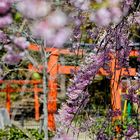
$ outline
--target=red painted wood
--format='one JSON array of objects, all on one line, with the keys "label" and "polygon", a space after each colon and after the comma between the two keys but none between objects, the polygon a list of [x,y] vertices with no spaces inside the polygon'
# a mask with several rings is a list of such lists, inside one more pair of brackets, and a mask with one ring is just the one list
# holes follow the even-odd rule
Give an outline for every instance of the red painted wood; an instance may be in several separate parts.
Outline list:
[{"label": "red painted wood", "polygon": [[71,70],[75,70],[75,71],[79,70],[79,67],[77,66],[64,66],[58,65],[58,73],[61,74],[70,74],[71,72]]},{"label": "red painted wood", "polygon": [[56,130],[55,121],[54,117],[54,113],[48,113],[48,120],[49,130],[54,131]]},{"label": "red painted wood", "polygon": [[42,80],[0,80],[0,84],[5,83],[14,84],[12,83],[16,84],[20,84],[22,85],[25,84],[38,84],[42,83]]},{"label": "red painted wood", "polygon": [[39,96],[38,98],[39,91],[37,86],[39,85],[35,84],[34,85],[34,97],[35,111],[35,120],[38,121],[39,121],[40,114],[39,111],[39,106],[40,108],[39,101]]},{"label": "red painted wood", "polygon": [[130,52],[130,56],[138,56],[139,54],[137,50],[133,50]]},{"label": "red painted wood", "polygon": [[48,115],[48,120],[52,120],[50,121],[48,121],[48,126],[51,130],[55,130],[55,124],[54,119],[51,118],[54,118],[53,113],[55,113],[57,109],[57,78],[58,70],[58,66],[57,61],[58,63],[58,57],[59,57],[57,53],[55,53],[50,56],[48,64],[49,73],[48,88],[49,86],[48,99],[48,111],[49,117]]},{"label": "red painted wood", "polygon": [[113,109],[114,110],[119,109],[117,110],[121,110],[121,103],[120,88],[120,81],[119,81],[121,76],[135,76],[136,74],[136,69],[134,68],[127,68],[129,69],[124,68],[117,70],[116,67],[117,69],[117,64],[118,62],[113,54],[112,53],[111,58],[112,58],[109,65],[110,65],[110,69],[112,74],[111,81],[111,101]]},{"label": "red painted wood", "polygon": [[7,91],[6,94],[6,108],[10,115],[11,106],[10,95],[10,89],[11,91],[10,86],[11,85],[7,84],[6,91]]},{"label": "red painted wood", "polygon": [[[55,52],[59,54],[72,55],[78,54],[79,55],[83,55],[85,53],[84,50],[80,49],[79,51],[72,52],[68,49],[63,49],[59,48],[61,49],[53,48],[46,48],[46,52],[50,52],[55,53]],[[30,44],[28,49],[34,51],[39,51],[39,46],[35,44]]]}]

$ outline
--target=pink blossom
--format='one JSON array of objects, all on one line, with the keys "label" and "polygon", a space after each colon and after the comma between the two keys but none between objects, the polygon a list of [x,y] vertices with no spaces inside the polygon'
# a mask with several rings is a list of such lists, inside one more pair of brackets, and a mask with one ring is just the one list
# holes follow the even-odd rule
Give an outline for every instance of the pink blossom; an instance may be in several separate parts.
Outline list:
[{"label": "pink blossom", "polygon": [[0,14],[4,14],[9,10],[11,5],[10,4],[8,1],[9,0],[1,0],[0,3]]},{"label": "pink blossom", "polygon": [[15,45],[19,48],[23,50],[25,50],[27,47],[28,49],[29,43],[26,39],[27,38],[21,37],[14,37],[13,40]]},{"label": "pink blossom", "polygon": [[64,26],[64,24],[65,26],[67,22],[67,18],[65,14],[60,10],[56,10],[56,11],[50,14],[47,19],[49,26],[55,28],[59,28]]},{"label": "pink blossom", "polygon": [[34,24],[34,25],[31,29],[33,34],[35,37],[45,39],[48,45],[52,45],[54,47],[62,47],[63,45],[67,40],[70,36],[72,32],[70,28],[65,27],[65,28],[56,29],[51,26],[49,26],[50,24],[49,25],[47,21],[42,21],[42,22]]},{"label": "pink blossom", "polygon": [[4,44],[9,42],[9,39],[8,39],[6,34],[2,31],[0,29],[0,43],[4,43]]},{"label": "pink blossom", "polygon": [[45,21],[41,21],[39,22],[35,22],[30,28],[34,36],[34,37],[39,38],[42,36],[44,37],[44,34],[48,28],[47,22]]},{"label": "pink blossom", "polygon": [[90,5],[90,1],[89,0],[85,0],[82,4],[80,8],[80,9],[84,10],[88,10]]},{"label": "pink blossom", "polygon": [[9,52],[13,52],[13,46],[9,45],[4,45],[5,50]]},{"label": "pink blossom", "polygon": [[2,61],[7,64],[12,65],[18,64],[24,57],[25,56],[25,52],[28,46],[29,46],[29,42],[25,39],[27,38],[21,37],[10,37],[10,38],[12,42],[12,43],[5,45],[4,46],[4,47],[7,52],[2,58]]},{"label": "pink blossom", "polygon": [[7,15],[3,17],[0,17],[0,28],[2,28],[12,23],[12,18],[10,14]]},{"label": "pink blossom", "polygon": [[88,10],[90,5],[90,0],[71,0],[71,4],[72,2],[75,6],[76,7],[82,10]]},{"label": "pink blossom", "polygon": [[62,46],[67,40],[70,36],[72,32],[70,28],[64,28],[60,30],[56,35],[54,41],[54,46],[57,47],[62,47]]},{"label": "pink blossom", "polygon": [[109,0],[110,6],[115,5],[117,6],[119,4],[120,0]]},{"label": "pink blossom", "polygon": [[21,1],[17,3],[17,10],[21,12],[22,14],[28,18],[34,19],[46,16],[51,9],[51,7],[50,3],[49,3],[44,0],[23,0],[25,1]]},{"label": "pink blossom", "polygon": [[113,22],[118,23],[120,21],[122,14],[121,10],[119,10],[121,9],[117,7],[113,7],[112,9],[111,7],[111,13]]},{"label": "pink blossom", "polygon": [[46,21],[43,21],[35,23],[31,28],[32,34],[33,32],[34,37],[39,38],[45,39],[49,45],[50,43],[51,45],[51,41],[54,39],[56,32],[56,30],[48,25],[47,19]]},{"label": "pink blossom", "polygon": [[74,138],[69,136],[65,134],[60,135],[62,136],[56,136],[51,140],[76,140]]},{"label": "pink blossom", "polygon": [[46,41],[47,45],[55,47],[62,47],[63,45],[67,40],[70,36],[72,32],[70,28],[66,27],[67,22],[67,18],[65,14],[61,11],[60,10],[56,10],[47,17],[43,20],[39,22],[36,22],[31,28],[32,34],[33,32],[34,37],[44,39]]},{"label": "pink blossom", "polygon": [[131,5],[133,2],[133,0],[125,0],[125,1],[127,5]]},{"label": "pink blossom", "polygon": [[21,53],[17,54],[14,52],[10,52],[8,53],[7,53],[3,56],[2,61],[3,61],[7,64],[14,65],[20,62],[21,58],[20,54]]},{"label": "pink blossom", "polygon": [[84,1],[85,0],[71,0],[71,4],[72,2],[76,7],[80,7],[81,5]]},{"label": "pink blossom", "polygon": [[98,24],[103,26],[107,26],[111,21],[110,17],[111,19],[111,14],[110,13],[107,9],[103,8],[99,9],[96,13],[96,19],[95,19]]}]

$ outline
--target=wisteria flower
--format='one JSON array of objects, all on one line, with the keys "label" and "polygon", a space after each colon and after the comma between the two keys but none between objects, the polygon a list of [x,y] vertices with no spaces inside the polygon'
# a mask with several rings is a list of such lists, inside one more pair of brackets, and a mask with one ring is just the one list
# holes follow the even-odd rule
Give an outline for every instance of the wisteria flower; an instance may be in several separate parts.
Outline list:
[{"label": "wisteria flower", "polygon": [[53,42],[54,42],[53,45],[55,47],[62,47],[63,45],[68,39],[72,33],[72,30],[69,28],[62,28],[56,35]]},{"label": "wisteria flower", "polygon": [[137,130],[133,127],[129,125],[126,133],[125,134],[126,137],[129,138],[134,135],[134,134]]},{"label": "wisteria flower", "polygon": [[140,89],[140,85],[138,84],[136,85],[132,85],[134,86],[129,87],[128,92],[128,94],[125,94],[123,95],[125,99],[130,101],[130,102],[139,104],[140,100],[139,99],[139,95],[137,94],[137,90],[139,90]]},{"label": "wisteria flower", "polygon": [[26,0],[22,1],[19,1],[16,6],[18,11],[22,13],[25,17],[32,19],[34,19],[46,16],[51,9],[51,5],[50,3],[45,1],[46,0]]},{"label": "wisteria flower", "polygon": [[18,54],[14,52],[9,52],[3,56],[2,61],[7,64],[12,65],[18,64],[21,60],[24,54],[22,53],[18,53]]},{"label": "wisteria flower", "polygon": [[46,41],[47,45],[53,47],[63,47],[63,44],[68,40],[72,33],[72,31],[70,27],[66,27],[67,22],[67,18],[65,14],[61,11],[60,10],[56,10],[47,17],[43,21],[37,22],[31,27],[31,30],[34,36],[34,37],[39,38],[40,38]]},{"label": "wisteria flower", "polygon": [[23,57],[24,59],[25,53],[25,52],[28,46],[29,46],[29,42],[25,39],[27,38],[21,37],[11,37],[11,41],[13,42],[7,45],[4,45],[4,47],[7,52],[2,58],[2,61],[7,64],[12,65],[18,64],[22,59]]},{"label": "wisteria flower", "polygon": [[114,8],[111,8],[111,12],[112,20],[113,22],[118,23],[120,20],[122,16],[122,10],[121,12],[120,8],[116,7],[112,7]]},{"label": "wisteria flower", "polygon": [[61,136],[58,136],[58,135],[53,138],[52,140],[76,140],[74,138],[69,136],[65,134],[61,134]]},{"label": "wisteria flower", "polygon": [[4,32],[0,30],[0,43],[6,44],[7,43],[10,41],[7,37],[7,36]]},{"label": "wisteria flower", "polygon": [[27,38],[21,37],[13,37],[13,41],[17,48],[21,48],[19,49],[24,50],[28,48],[30,43],[25,39]]},{"label": "wisteria flower", "polygon": [[90,5],[90,0],[70,0],[71,3],[76,7],[82,10],[88,10]]},{"label": "wisteria flower", "polygon": [[95,19],[97,23],[103,26],[107,26],[111,21],[111,16],[110,12],[106,9],[104,8],[99,9],[96,13],[96,19]]},{"label": "wisteria flower", "polygon": [[[73,114],[78,113],[80,112],[81,108],[84,108],[87,104],[89,101],[89,95],[88,91],[85,91],[87,85],[89,85],[93,78],[97,73],[99,69],[103,64],[105,57],[103,54],[100,54],[99,57],[96,56],[92,54],[93,55],[86,56],[92,59],[91,63],[86,62],[88,63],[87,64],[85,68],[84,64],[79,71],[72,81],[73,84],[68,88],[67,96],[68,96],[67,104],[66,105],[64,104],[59,112],[60,123],[65,126],[69,126],[70,125],[72,120],[73,120]],[[96,67],[96,65],[97,63],[101,65],[98,67]],[[89,71],[88,73],[86,72]],[[75,108],[74,110],[72,109]]]},{"label": "wisteria flower", "polygon": [[107,136],[104,132],[100,131],[97,135],[97,140],[108,140]]},{"label": "wisteria flower", "polygon": [[1,0],[0,3],[0,14],[4,14],[9,10],[11,5],[9,1],[7,0]]},{"label": "wisteria flower", "polygon": [[57,29],[65,26],[67,22],[67,18],[65,14],[65,13],[60,10],[57,10],[53,12],[47,17],[47,22],[48,26],[52,28],[56,28]]},{"label": "wisteria flower", "polygon": [[12,17],[9,13],[8,15],[1,17],[0,18],[0,28],[2,28],[12,23]]}]

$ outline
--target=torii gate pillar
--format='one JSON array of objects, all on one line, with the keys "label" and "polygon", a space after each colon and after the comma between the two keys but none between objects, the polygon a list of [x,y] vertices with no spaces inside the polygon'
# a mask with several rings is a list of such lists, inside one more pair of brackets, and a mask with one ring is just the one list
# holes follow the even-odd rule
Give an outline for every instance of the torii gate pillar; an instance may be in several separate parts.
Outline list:
[{"label": "torii gate pillar", "polygon": [[50,56],[48,64],[49,79],[48,84],[48,90],[49,88],[48,97],[48,126],[51,130],[55,130],[55,125],[54,114],[57,110],[57,82],[58,66],[58,58],[59,56],[58,51],[54,51]]},{"label": "torii gate pillar", "polygon": [[121,74],[121,70],[116,70],[117,65],[116,67],[116,61],[113,55],[110,63],[111,64],[110,68],[112,73],[111,82],[111,86],[110,84],[111,88],[111,101],[112,109],[115,110],[121,110],[121,97],[119,87],[120,89],[119,85],[119,81]]}]

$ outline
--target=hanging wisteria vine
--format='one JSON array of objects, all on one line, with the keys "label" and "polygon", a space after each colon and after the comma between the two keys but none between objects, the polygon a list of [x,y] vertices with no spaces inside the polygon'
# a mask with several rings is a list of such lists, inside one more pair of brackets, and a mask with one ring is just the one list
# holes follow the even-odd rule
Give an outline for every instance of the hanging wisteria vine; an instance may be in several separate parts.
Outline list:
[{"label": "hanging wisteria vine", "polygon": [[[82,12],[89,12],[91,17],[88,19],[96,24],[94,28],[87,31],[93,39],[98,38],[95,34],[96,25],[99,26],[100,31],[96,32],[99,34],[102,32],[106,34],[101,38],[99,38],[98,42],[94,45],[94,49],[91,51],[94,51],[93,56],[89,55],[85,60],[85,62],[88,57],[88,64],[86,63],[81,68],[74,77],[71,84],[73,84],[68,88],[67,93],[68,98],[65,103],[59,111],[59,117],[61,124],[67,128],[72,128],[73,132],[78,132],[74,126],[72,126],[72,122],[75,116],[81,112],[87,104],[90,96],[88,93],[88,86],[91,82],[101,67],[104,67],[104,64],[109,62],[110,58],[109,57],[109,53],[113,53],[117,62],[116,63],[118,66],[115,68],[118,69],[124,67],[128,67],[129,65],[128,61],[130,52],[132,48],[131,49],[130,43],[132,43],[129,37],[130,35],[129,28],[135,23],[139,22],[138,19],[134,20],[136,10],[139,6],[139,1],[124,1],[122,4],[120,1],[108,1],[114,5],[112,7],[106,6],[103,8],[96,10],[91,14],[89,11],[90,7],[90,1],[74,1],[74,0],[70,3],[74,4],[77,10],[81,14],[76,14],[78,15],[73,17],[76,21],[76,26],[74,32],[74,36],[73,40],[80,41],[82,33],[81,28],[84,24],[86,18],[84,15],[82,18]],[[98,134],[97,139],[100,140],[108,140],[113,138],[107,136],[102,129]],[[134,134],[136,130],[130,126],[127,131],[124,135],[128,138]],[[135,102],[139,100],[139,98],[133,97],[137,95],[132,95],[131,99]],[[115,113],[114,110],[111,114],[111,118],[115,116],[112,114],[116,114],[118,111],[120,116],[121,114],[120,110],[116,111]],[[95,1],[98,3],[105,3],[102,1]],[[126,95],[127,99],[129,99],[131,95]],[[129,22],[130,18],[134,21]],[[109,69],[109,67],[106,67],[107,72]],[[115,24],[111,25],[112,21]],[[121,3],[123,6],[118,5]],[[102,25],[105,28],[101,28]],[[107,26],[112,25],[110,27]]]},{"label": "hanging wisteria vine", "polygon": [[[61,125],[58,131],[60,133],[54,139],[58,140],[58,137],[63,140],[67,140],[67,136],[63,130],[67,129],[68,130],[72,128],[75,134],[86,130],[82,125],[96,123],[92,120],[83,120],[82,124],[77,127],[73,124],[73,121],[77,115],[81,113],[87,105],[90,98],[88,87],[92,82],[100,68],[104,68],[104,70],[112,75],[109,65],[109,61],[112,59],[110,55],[113,55],[115,59],[115,69],[117,70],[123,67],[129,68],[128,58],[132,48],[129,44],[133,43],[130,30],[134,25],[140,25],[140,4],[139,0],[70,0],[62,1],[62,6],[56,4],[56,3],[44,0],[0,0],[0,43],[5,51],[5,54],[1,57],[2,62],[11,65],[16,65],[24,58],[29,44],[28,38],[22,36],[21,32],[24,28],[18,29],[12,33],[10,33],[5,29],[14,23],[12,12],[12,8],[20,13],[23,17],[22,27],[27,21],[28,25],[28,30],[30,30],[28,37],[34,40],[38,39],[44,41],[44,45],[40,48],[42,56],[42,63],[46,65],[46,54],[44,50],[47,46],[61,48],[67,41],[71,41],[74,49],[79,49],[82,41],[90,44],[90,53],[87,53],[85,59],[76,74],[73,75],[73,79],[71,80],[71,84],[67,91],[67,98],[65,103],[63,103],[62,107],[59,111],[58,121]],[[123,132],[120,126],[117,125],[119,130],[117,130],[113,133],[119,132],[115,135],[107,135],[105,131],[114,116],[120,116],[122,112],[119,110],[110,110],[107,114],[106,120],[103,124],[101,129],[96,133],[96,140],[110,140],[119,135],[119,139],[123,135],[128,140],[137,132],[139,137],[139,128],[135,128],[131,125],[127,126],[127,131]],[[128,94],[123,97],[128,100],[139,105],[139,98],[136,93],[140,87],[131,86],[128,90]],[[47,68],[44,68],[44,96],[46,93],[46,80],[47,76],[46,74]],[[86,125],[87,129],[91,127],[91,125]],[[47,107],[45,101],[44,105]]]}]

